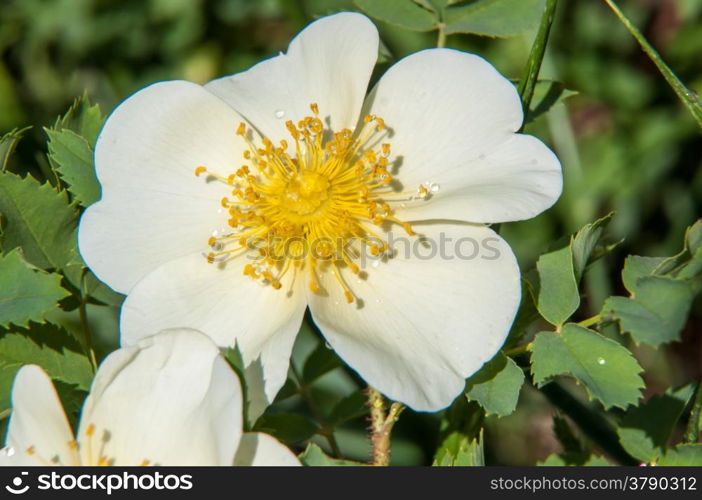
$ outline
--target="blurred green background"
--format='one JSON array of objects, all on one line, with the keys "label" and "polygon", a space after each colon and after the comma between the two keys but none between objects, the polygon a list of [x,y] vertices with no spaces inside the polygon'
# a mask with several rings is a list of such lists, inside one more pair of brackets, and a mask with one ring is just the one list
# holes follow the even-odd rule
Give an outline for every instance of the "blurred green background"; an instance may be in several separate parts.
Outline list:
[{"label": "blurred green background", "polygon": [[[558,80],[578,93],[528,125],[526,131],[540,137],[555,149],[564,165],[565,193],[554,209],[531,221],[501,226],[501,232],[512,245],[525,271],[533,265],[536,257],[558,239],[611,210],[617,212],[610,229],[610,240],[624,242],[586,275],[587,309],[596,314],[607,295],[624,292],[619,275],[625,254],[671,255],[679,250],[685,228],[702,215],[702,138],[696,125],[656,69],[602,1],[566,0],[560,2],[541,77]],[[156,80],[183,79],[203,83],[219,76],[242,70],[285,49],[293,34],[314,18],[341,10],[356,10],[352,0],[3,0],[0,7],[0,133],[31,125],[8,168],[41,176],[39,166],[46,163],[46,138],[43,130],[84,91],[108,113],[129,94]],[[621,0],[622,8],[690,88],[702,93],[702,0]],[[525,385],[518,411],[509,417],[487,420],[487,463],[515,465],[533,463],[560,449],[550,425],[554,410],[538,392]],[[634,349],[645,371],[648,395],[702,376],[702,313],[698,299],[681,341],[656,350],[642,347]],[[485,55],[507,78],[520,78],[534,33],[507,39],[490,39],[458,34],[448,38],[447,46]],[[439,430],[440,417],[405,412],[395,432],[393,464],[430,463]],[[436,44],[436,34],[412,32],[377,22],[388,53],[387,61],[380,65],[375,78],[396,59]],[[320,380],[313,389],[322,409],[360,387],[353,374],[338,369]],[[345,456],[366,460],[368,450],[362,417],[345,425],[338,434]],[[298,363],[320,342],[312,332],[303,332],[295,351]],[[292,398],[280,407],[309,411],[298,399]]]}]

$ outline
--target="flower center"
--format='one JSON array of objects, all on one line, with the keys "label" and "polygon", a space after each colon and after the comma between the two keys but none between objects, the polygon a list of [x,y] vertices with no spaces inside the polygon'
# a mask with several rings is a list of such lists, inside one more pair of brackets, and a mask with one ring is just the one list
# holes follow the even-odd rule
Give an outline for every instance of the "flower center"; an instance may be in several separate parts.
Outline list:
[{"label": "flower center", "polygon": [[400,225],[409,236],[415,235],[410,224],[395,218],[392,204],[417,198],[425,199],[431,194],[423,184],[414,192],[400,192],[393,187],[393,177],[389,171],[390,157],[390,144],[382,141],[387,135],[384,119],[373,115],[365,116],[361,127],[355,131],[346,129],[336,132],[325,130],[317,105],[313,103],[310,107],[312,113],[295,124],[291,121],[285,123],[295,147],[289,149],[287,140],[281,140],[278,147],[264,137],[260,146],[254,144],[253,135],[244,123],[239,124],[236,133],[248,144],[243,156],[247,162],[227,177],[211,172],[204,165],[195,168],[195,176],[205,174],[228,185],[231,195],[221,199],[221,206],[228,209],[231,232],[213,235],[207,243],[213,250],[206,255],[209,262],[222,262],[252,250],[256,251],[255,259],[244,267],[244,274],[280,290],[282,276],[291,271],[295,277],[303,268],[309,269],[309,288],[316,293],[320,291],[318,273],[330,270],[343,290],[348,302],[353,302],[355,296],[339,272],[339,268],[347,267],[356,275],[362,274],[356,262],[364,250],[376,257],[389,254],[389,245],[375,228],[387,223]]}]

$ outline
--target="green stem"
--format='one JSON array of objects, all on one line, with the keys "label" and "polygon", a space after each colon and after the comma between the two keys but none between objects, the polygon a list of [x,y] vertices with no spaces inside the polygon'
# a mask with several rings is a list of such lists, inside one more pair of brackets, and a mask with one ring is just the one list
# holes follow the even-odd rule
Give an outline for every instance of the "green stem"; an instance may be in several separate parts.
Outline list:
[{"label": "green stem", "polygon": [[697,385],[693,402],[683,440],[684,443],[696,443],[699,435],[700,422],[702,407],[702,380]]},{"label": "green stem", "polygon": [[533,96],[534,90],[543,60],[548,39],[551,27],[553,23],[557,0],[548,0],[545,11],[542,16],[539,28],[534,42],[532,46],[524,72],[518,86],[518,91],[523,105],[524,115],[528,114]]},{"label": "green stem", "polygon": [[505,355],[511,357],[517,356],[524,353],[528,352],[531,348],[533,342],[529,342],[528,344],[524,344],[505,351],[504,352]]},{"label": "green stem", "polygon": [[598,314],[591,317],[581,321],[577,323],[578,325],[583,327],[587,327],[598,324],[601,320],[601,318],[600,314]]},{"label": "green stem", "polygon": [[675,92],[682,102],[688,109],[700,127],[702,127],[702,105],[694,92],[688,89],[684,84],[666,64],[658,53],[642,34],[629,20],[618,7],[614,0],[604,0],[605,2],[640,45],[642,49],[654,63],[662,75]]},{"label": "green stem", "polygon": [[444,48],[446,44],[446,40],[445,25],[444,23],[439,23],[438,25],[438,29],[437,48]]},{"label": "green stem", "polygon": [[92,343],[91,335],[87,316],[86,303],[86,299],[83,297],[81,292],[79,307],[79,315],[83,337],[84,348],[87,356],[89,357],[94,373],[96,372],[98,367],[96,358]]},{"label": "green stem", "polygon": [[634,458],[621,446],[616,432],[611,424],[601,415],[594,412],[555,382],[551,382],[538,389],[551,403],[572,419],[585,435],[606,453],[623,465],[638,465],[639,461]]},{"label": "green stem", "polygon": [[317,405],[294,364],[293,362],[290,365],[293,375],[298,383],[298,392],[303,399],[307,404],[320,426],[319,434],[323,436],[327,441],[335,458],[341,458],[341,451],[334,435],[334,430],[325,417]]}]

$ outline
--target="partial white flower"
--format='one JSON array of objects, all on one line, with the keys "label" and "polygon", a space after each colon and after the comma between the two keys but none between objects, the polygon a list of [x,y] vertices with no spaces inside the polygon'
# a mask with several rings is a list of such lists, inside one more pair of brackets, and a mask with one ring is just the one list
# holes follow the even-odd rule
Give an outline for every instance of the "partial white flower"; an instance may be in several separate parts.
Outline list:
[{"label": "partial white flower", "polygon": [[[510,247],[484,223],[530,219],[552,205],[561,193],[562,177],[558,159],[539,139],[517,133],[524,117],[515,87],[481,57],[449,49],[426,50],[404,58],[387,71],[366,98],[366,90],[378,51],[378,32],[366,17],[345,12],[312,23],[292,41],[287,53],[262,62],[248,71],[201,85],[180,81],[157,83],[131,96],[112,113],[98,139],[95,164],[104,196],[83,215],[79,231],[80,250],[93,271],[115,290],[128,294],[121,317],[122,344],[135,343],[144,331],[184,325],[202,330],[222,346],[239,345],[250,372],[260,372],[264,397],[251,407],[259,409],[273,398],[286,379],[293,341],[307,306],[329,343],[371,386],[419,411],[445,408],[463,390],[465,378],[478,370],[502,346],[520,302],[520,272]],[[380,259],[365,267],[359,254],[363,249]],[[443,240],[453,258],[435,248]],[[407,246],[416,250],[405,256]]]},{"label": "partial white flower", "polygon": [[78,433],[74,436],[52,382],[45,372],[37,365],[26,365],[17,372],[12,391],[12,409],[5,447],[0,453],[0,465],[300,465],[294,454],[270,435],[242,433],[242,401],[239,380],[210,339],[195,330],[179,329],[165,331],[143,339],[134,346],[121,348],[108,356],[100,366],[83,408]]}]

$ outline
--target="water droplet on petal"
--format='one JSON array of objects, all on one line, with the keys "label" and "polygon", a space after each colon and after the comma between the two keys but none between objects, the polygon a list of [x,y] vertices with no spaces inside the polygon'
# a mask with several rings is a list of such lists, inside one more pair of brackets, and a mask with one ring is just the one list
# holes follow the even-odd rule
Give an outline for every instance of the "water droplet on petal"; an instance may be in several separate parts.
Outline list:
[{"label": "water droplet on petal", "polygon": [[12,447],[10,446],[5,448],[4,447],[3,451],[6,456],[9,457],[13,456],[15,453],[15,449]]},{"label": "water droplet on petal", "polygon": [[372,267],[375,268],[379,267],[379,265],[380,261],[378,260],[374,260],[371,264]]},{"label": "water droplet on petal", "polygon": [[432,193],[437,193],[440,189],[440,185],[436,183],[432,183],[430,189]]},{"label": "water droplet on petal", "polygon": [[383,301],[381,299],[377,299],[374,301],[378,304],[379,304]]},{"label": "water droplet on petal", "polygon": [[276,110],[275,113],[275,117],[279,119],[282,119],[285,115],[285,111],[283,110]]},{"label": "water droplet on petal", "polygon": [[597,359],[597,363],[600,365],[604,365],[606,364],[606,360],[605,359],[600,357],[600,358]]}]

